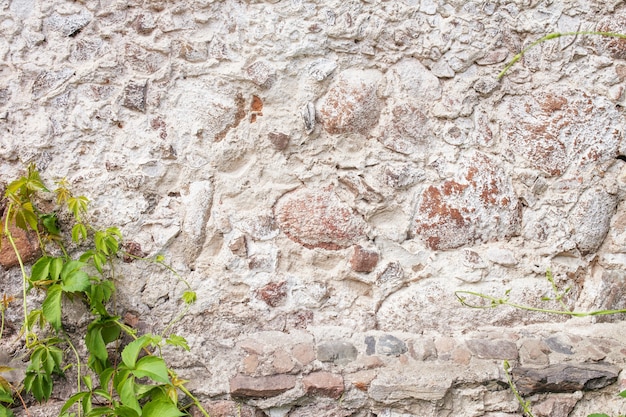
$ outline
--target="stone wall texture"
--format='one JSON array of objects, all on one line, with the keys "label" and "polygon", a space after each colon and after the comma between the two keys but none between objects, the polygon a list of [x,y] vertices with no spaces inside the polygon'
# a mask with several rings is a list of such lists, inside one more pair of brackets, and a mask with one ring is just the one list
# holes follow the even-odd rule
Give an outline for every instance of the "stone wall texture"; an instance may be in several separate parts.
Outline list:
[{"label": "stone wall texture", "polygon": [[[625,116],[626,40],[591,36],[566,36],[537,45],[500,80],[496,76],[517,52],[550,31],[626,31],[626,3],[616,0],[13,0],[0,0],[0,181],[7,183],[34,161],[47,182],[66,176],[76,194],[89,196],[92,223],[103,226],[118,225],[136,253],[163,254],[198,292],[198,301],[175,329],[188,339],[192,353],[171,352],[172,363],[214,417],[239,416],[301,417],[520,416],[519,406],[507,383],[501,362],[508,360],[536,416],[584,417],[593,412],[626,414],[626,402],[616,394],[626,387],[626,327],[621,316],[571,318],[508,308],[474,309],[462,306],[454,295],[457,289],[503,296],[521,304],[558,308],[558,304],[540,300],[552,290],[544,275],[549,267],[559,288],[571,288],[563,300],[568,307],[581,311],[626,308],[626,167]],[[162,269],[135,262],[120,264],[118,304],[124,318],[141,331],[161,331],[178,309],[183,288]],[[19,272],[8,263],[0,279],[1,292],[21,296]],[[32,408],[31,415],[53,415],[57,402]],[[7,330],[21,319],[19,307],[7,310]],[[87,322],[81,310],[72,319],[78,328]]]}]

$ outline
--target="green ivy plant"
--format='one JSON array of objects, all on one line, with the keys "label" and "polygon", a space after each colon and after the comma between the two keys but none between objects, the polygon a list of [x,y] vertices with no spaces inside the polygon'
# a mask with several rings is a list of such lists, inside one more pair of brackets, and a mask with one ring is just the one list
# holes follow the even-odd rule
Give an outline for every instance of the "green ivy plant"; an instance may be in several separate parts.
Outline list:
[{"label": "green ivy plant", "polygon": [[[15,252],[22,276],[23,318],[21,334],[30,357],[21,387],[12,386],[1,374],[11,369],[0,365],[0,417],[13,417],[11,409],[17,396],[26,409],[23,393],[31,394],[39,403],[48,400],[52,393],[56,377],[73,366],[77,370],[76,392],[67,399],[60,412],[60,417],[98,417],[102,416],[137,417],[175,417],[189,415],[189,408],[195,405],[205,417],[209,415],[185,384],[167,364],[161,353],[163,345],[171,345],[189,351],[189,346],[183,337],[170,332],[174,323],[182,318],[197,299],[188,282],[166,264],[162,255],[150,260],[122,251],[123,236],[117,227],[98,229],[88,223],[88,201],[86,197],[73,195],[64,179],[56,182],[57,186],[52,192],[45,186],[36,167],[30,164],[26,174],[10,183],[5,190],[6,205],[4,221],[0,228]],[[116,267],[121,255],[159,264],[175,275],[187,287],[181,298],[185,307],[161,334],[138,335],[136,330],[123,323],[116,313],[112,299],[115,293]],[[64,300],[86,304],[93,318],[83,334],[88,357],[81,356],[64,329],[63,316]],[[28,270],[16,245],[11,225],[36,235],[42,254]],[[41,211],[37,204],[52,194],[56,197],[57,211],[66,209],[73,221],[70,233],[64,233],[67,225],[59,225],[57,213]],[[4,314],[12,298],[5,295],[0,304],[0,339],[4,328]],[[42,291],[46,294],[38,308],[28,308],[33,291]],[[76,254],[68,250],[70,246],[88,249]],[[123,335],[133,340],[122,347]]]}]

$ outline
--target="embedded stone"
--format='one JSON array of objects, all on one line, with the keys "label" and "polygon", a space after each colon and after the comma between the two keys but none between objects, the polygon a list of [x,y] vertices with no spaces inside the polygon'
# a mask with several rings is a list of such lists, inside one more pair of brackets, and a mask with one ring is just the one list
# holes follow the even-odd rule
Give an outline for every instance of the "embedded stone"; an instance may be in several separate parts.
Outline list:
[{"label": "embedded stone", "polygon": [[258,377],[253,377],[242,375],[238,375],[230,379],[230,392],[231,396],[236,397],[263,398],[276,396],[295,387],[296,381],[295,376],[291,375],[279,374],[281,375],[274,375]]},{"label": "embedded stone", "polygon": [[381,129],[381,133],[376,139],[388,148],[400,153],[408,155],[422,155],[426,154],[431,134],[428,119],[424,113],[417,108],[409,104],[401,104],[393,107],[388,110],[383,111],[380,119]]},{"label": "embedded stone", "polygon": [[416,400],[433,401],[442,400],[451,386],[454,376],[457,375],[458,369],[454,366],[426,363],[421,363],[421,366],[416,367],[408,372],[400,372],[389,370],[382,370],[370,384],[368,391],[369,396],[374,400],[389,403],[393,403],[405,400]]},{"label": "embedded stone", "polygon": [[136,18],[133,24],[134,28],[139,34],[146,35],[150,34],[156,27],[156,22],[153,14],[144,12],[139,14]]},{"label": "embedded stone", "polygon": [[356,359],[358,352],[356,348],[351,342],[337,340],[333,341],[321,342],[317,347],[317,359],[323,362],[348,363]]},{"label": "embedded stone", "polygon": [[338,374],[334,374],[330,372],[315,372],[305,376],[302,381],[306,395],[317,395],[330,397],[336,399],[342,395],[344,391],[344,381],[342,376]]},{"label": "embedded stone", "polygon": [[535,416],[540,417],[568,417],[580,399],[572,395],[566,397],[562,394],[557,397],[550,397],[533,405],[532,409]]},{"label": "embedded stone", "polygon": [[492,247],[492,248],[487,249],[486,254],[487,259],[492,262],[498,264],[505,266],[513,266],[518,263],[512,251],[502,248],[496,248]]},{"label": "embedded stone", "polygon": [[147,82],[138,83],[131,81],[124,88],[122,104],[123,106],[136,111],[145,112],[146,108],[146,102]]},{"label": "embedded stone", "polygon": [[557,364],[542,368],[534,368],[520,367],[514,368],[511,372],[516,386],[520,393],[525,396],[531,395],[536,393],[555,392],[570,392],[596,390],[612,384],[616,382],[620,370],[617,366],[606,364],[578,363],[568,363],[566,364]]},{"label": "embedded stone", "polygon": [[493,340],[471,339],[466,342],[468,347],[472,352],[473,354],[482,359],[495,359],[512,360],[518,358],[518,352],[516,344],[514,342],[506,340]]},{"label": "embedded stone", "polygon": [[268,89],[272,87],[276,80],[276,76],[275,71],[269,64],[263,61],[257,61],[252,64],[246,68],[246,72],[252,82],[260,87],[264,89]]},{"label": "embedded stone", "polygon": [[188,242],[186,253],[186,257],[188,261],[194,260],[201,248],[205,238],[206,226],[211,211],[213,196],[213,188],[210,181],[198,181],[189,185],[188,195],[184,195],[182,199],[184,208],[184,214],[182,226],[182,232]]},{"label": "embedded stone", "polygon": [[292,354],[294,358],[302,365],[307,365],[312,362],[315,358],[315,352],[312,345],[304,343],[294,345],[292,349]]},{"label": "embedded stone", "polygon": [[[40,254],[40,248],[36,233],[32,231],[26,231],[16,226],[14,222],[9,222],[9,229],[15,244],[16,248],[19,253],[23,263],[28,263],[36,259]],[[6,269],[19,265],[19,262],[14,250],[6,235],[3,233],[1,238],[0,253],[0,265]],[[1,224],[5,225],[5,219],[3,216]]]},{"label": "embedded stone", "polygon": [[525,365],[549,365],[549,358],[550,348],[546,343],[540,340],[533,340],[532,339],[523,341],[520,347],[519,352],[521,363]]},{"label": "embedded stone", "polygon": [[377,353],[388,356],[398,356],[407,352],[408,349],[406,343],[398,338],[392,335],[387,334],[380,337],[376,346]]},{"label": "embedded stone", "polygon": [[434,250],[443,250],[456,248],[478,241],[495,241],[517,235],[521,226],[521,218],[520,205],[509,178],[504,171],[494,159],[483,154],[476,152],[464,163],[465,167],[456,178],[447,180],[438,186],[432,185],[425,189],[418,200],[410,235],[423,239],[428,247]]},{"label": "embedded stone", "polygon": [[153,74],[165,65],[168,61],[167,56],[163,53],[143,48],[143,47],[133,43],[129,43],[125,45],[124,52],[124,57],[125,61],[132,69],[141,73],[149,74]]},{"label": "embedded stone", "polygon": [[371,250],[366,249],[359,245],[356,245],[352,256],[350,260],[351,269],[356,272],[361,272],[368,273],[374,270],[378,262],[379,258],[378,252]]},{"label": "embedded stone", "polygon": [[[238,401],[219,400],[204,402],[202,404],[208,414],[212,417],[230,417],[234,416],[241,417],[264,417],[267,415],[260,410],[259,410],[251,406],[243,404]],[[192,417],[206,417],[196,406],[191,407]]]},{"label": "embedded stone", "polygon": [[271,142],[275,149],[279,150],[283,150],[286,149],[289,143],[290,139],[291,139],[289,135],[283,133],[277,132],[272,132],[268,134],[268,138],[270,142]]},{"label": "embedded stone", "polygon": [[377,95],[377,88],[381,76],[378,71],[370,70],[357,70],[351,69],[341,73],[326,94],[321,100],[318,109],[318,113],[324,128],[330,134],[349,133],[360,133],[364,134],[377,124],[380,113],[381,103]]},{"label": "embedded stone", "polygon": [[[614,37],[601,37],[603,38],[596,41],[600,44],[602,50],[609,54],[613,59],[626,59],[626,39]],[[611,15],[601,20],[598,24],[597,31],[602,32],[625,33],[626,29],[626,16],[619,14],[611,14]]]},{"label": "embedded stone", "polygon": [[618,126],[624,125],[624,118],[609,100],[601,96],[591,96],[584,92],[567,87],[559,86],[530,95],[504,100],[498,111],[507,117],[501,118],[501,130],[503,137],[503,142],[508,144],[508,154],[520,167],[525,160],[529,167],[553,176],[562,176],[571,164],[579,168],[612,160],[617,156],[622,134]]},{"label": "embedded stone", "polygon": [[300,188],[281,197],[274,207],[275,216],[280,229],[292,240],[308,248],[320,248],[332,250],[336,250],[348,247],[364,235],[366,225],[364,220],[358,215],[346,204],[341,201],[333,191],[327,190],[311,190],[304,188]]},{"label": "embedded stone", "polygon": [[579,198],[578,202],[571,212],[568,219],[574,232],[573,238],[582,254],[586,254],[596,252],[603,242],[609,230],[611,220],[616,210],[618,201],[616,196],[608,193],[604,189],[587,189]]},{"label": "embedded stone", "polygon": [[32,85],[32,91],[34,98],[38,99],[62,86],[67,81],[76,73],[72,68],[64,68],[57,71],[44,71],[39,74]]},{"label": "embedded stone", "polygon": [[376,349],[376,339],[372,336],[366,336],[364,340],[364,341],[366,345],[366,355],[372,355],[375,353]]},{"label": "embedded stone", "polygon": [[548,347],[554,352],[570,355],[573,355],[572,348],[573,348],[571,344],[563,338],[558,336],[552,336],[543,340]]},{"label": "embedded stone", "polygon": [[78,13],[69,15],[60,15],[59,13],[55,12],[46,19],[45,22],[48,27],[56,31],[60,32],[64,35],[69,37],[76,36],[83,28],[89,24],[93,17],[93,16],[88,10],[82,10]]},{"label": "embedded stone", "polygon": [[257,297],[262,300],[267,304],[272,307],[276,307],[283,303],[287,296],[287,286],[285,280],[280,282],[272,282],[257,290]]}]

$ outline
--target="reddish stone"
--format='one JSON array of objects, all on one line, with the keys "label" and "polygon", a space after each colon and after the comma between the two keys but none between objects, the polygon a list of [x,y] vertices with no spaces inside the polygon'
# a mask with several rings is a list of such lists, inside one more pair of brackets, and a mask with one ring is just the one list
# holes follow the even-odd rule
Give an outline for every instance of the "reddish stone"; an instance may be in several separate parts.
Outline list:
[{"label": "reddish stone", "polygon": [[288,145],[290,140],[290,136],[283,133],[277,132],[272,132],[268,134],[268,137],[275,149],[280,150],[284,150]]},{"label": "reddish stone", "polygon": [[[216,401],[206,402],[202,404],[205,409],[211,417],[266,417],[263,412],[252,407],[239,402],[224,400],[220,400]],[[196,407],[192,407],[192,417],[205,417]]]},{"label": "reddish stone", "polygon": [[[28,263],[40,256],[40,249],[38,240],[36,234],[30,230],[29,232],[17,227],[13,222],[9,222],[9,230],[11,234],[22,261],[24,263]],[[0,265],[7,269],[18,265],[19,263],[17,257],[11,244],[4,233],[2,235],[0,247]],[[2,216],[2,225],[4,228],[5,218]]]},{"label": "reddish stone", "polygon": [[501,128],[504,143],[508,143],[510,157],[516,161],[526,160],[529,166],[552,176],[561,176],[571,164],[582,167],[607,161],[616,158],[621,138],[621,132],[618,126],[624,125],[624,118],[607,99],[600,96],[593,97],[583,92],[566,88],[542,91],[533,96],[517,97],[505,100],[501,111],[509,116],[502,119]]},{"label": "reddish stone", "polygon": [[257,290],[257,297],[262,300],[271,307],[275,307],[283,303],[287,295],[287,286],[285,281],[280,282],[272,282]]},{"label": "reddish stone", "polygon": [[[613,59],[626,59],[626,39],[614,37],[603,37],[597,40],[600,44],[602,49],[608,53]],[[598,31],[603,32],[626,33],[626,16],[622,15],[612,14],[599,22],[597,29]]]},{"label": "reddish stone", "polygon": [[519,231],[521,223],[520,206],[509,179],[495,161],[483,154],[475,153],[465,164],[465,169],[457,178],[448,180],[438,186],[431,186],[425,189],[420,197],[414,219],[415,223],[414,234],[424,239],[427,245],[434,250],[452,249],[477,241],[496,240],[516,235]]},{"label": "reddish stone", "polygon": [[325,130],[330,134],[347,133],[365,133],[377,124],[380,113],[381,104],[376,92],[380,75],[377,71],[348,70],[340,74],[337,80],[322,99],[319,108],[319,113]]},{"label": "reddish stone", "polygon": [[316,357],[315,351],[312,345],[303,343],[293,346],[292,350],[292,354],[294,358],[302,365],[306,365],[312,362]]},{"label": "reddish stone", "polygon": [[242,397],[259,398],[276,396],[295,387],[296,381],[295,376],[282,374],[259,377],[254,377],[238,375],[230,379],[230,394],[234,397]]},{"label": "reddish stone", "polygon": [[342,376],[328,372],[314,372],[304,377],[303,382],[304,388],[307,395],[316,395],[327,396],[336,399],[340,397],[344,391],[344,381]]},{"label": "reddish stone", "polygon": [[368,273],[374,270],[377,264],[379,259],[379,255],[376,251],[368,250],[359,245],[354,246],[354,251],[350,261],[351,268],[356,272],[366,272]]},{"label": "reddish stone", "polygon": [[133,241],[129,241],[124,243],[122,247],[126,252],[123,257],[123,261],[127,263],[133,262],[137,258],[142,258],[146,256],[146,253],[141,249],[141,245],[138,243]]},{"label": "reddish stone", "polygon": [[404,104],[393,107],[387,115],[385,112],[381,118],[382,129],[382,133],[377,139],[385,146],[399,153],[411,155],[420,154],[426,154],[430,132],[427,122],[427,118],[425,114],[418,109],[408,104]]},{"label": "reddish stone", "polygon": [[277,202],[274,209],[276,218],[282,231],[292,240],[308,248],[322,248],[332,250],[336,250],[349,247],[364,235],[366,225],[363,219],[354,213],[351,208],[340,200],[334,192],[326,190],[310,190],[302,188],[285,195]]}]

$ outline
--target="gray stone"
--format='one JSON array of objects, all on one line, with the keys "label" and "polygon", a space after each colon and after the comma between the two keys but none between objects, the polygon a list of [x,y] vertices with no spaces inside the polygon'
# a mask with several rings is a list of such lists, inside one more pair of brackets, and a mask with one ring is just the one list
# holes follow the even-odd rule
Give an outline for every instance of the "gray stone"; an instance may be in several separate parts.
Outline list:
[{"label": "gray stone", "polygon": [[583,193],[575,207],[570,214],[569,219],[574,231],[573,238],[576,243],[579,250],[584,254],[591,253],[597,251],[606,236],[608,232],[611,219],[616,210],[617,202],[616,196],[610,194],[604,190],[600,189],[589,189]]},{"label": "gray stone", "polygon": [[83,10],[76,14],[62,16],[56,12],[46,19],[46,24],[52,29],[61,33],[66,36],[76,36],[92,19],[92,15],[88,10]]},{"label": "gray stone", "polygon": [[552,336],[543,340],[546,344],[551,350],[555,352],[569,355],[573,354],[572,349],[572,345],[559,336]]},{"label": "gray stone", "polygon": [[365,338],[366,350],[366,354],[368,355],[372,355],[375,353],[376,349],[376,339],[372,336],[366,336]]},{"label": "gray stone", "polygon": [[358,352],[355,346],[351,343],[347,341],[341,341],[338,340],[334,341],[329,341],[318,344],[317,349],[317,359],[323,362],[348,363],[356,359]]},{"label": "gray stone", "polygon": [[621,368],[617,366],[606,364],[572,363],[551,365],[545,368],[533,368],[521,367],[515,368],[511,371],[516,386],[520,393],[525,396],[531,395],[536,393],[553,392],[563,393],[567,392],[586,391],[599,389],[612,384],[616,381]]},{"label": "gray stone", "polygon": [[487,359],[503,359],[512,360],[518,358],[518,352],[516,344],[511,341],[505,340],[493,340],[471,339],[466,342],[468,347],[472,352],[472,353],[480,358]]},{"label": "gray stone", "polygon": [[398,356],[402,354],[407,352],[407,346],[405,342],[396,337],[392,335],[384,335],[379,338],[378,343],[376,347],[377,353],[384,355],[391,356]]},{"label": "gray stone", "polygon": [[145,112],[146,108],[146,102],[147,82],[139,83],[131,81],[124,88],[122,104],[123,106],[136,111]]}]

